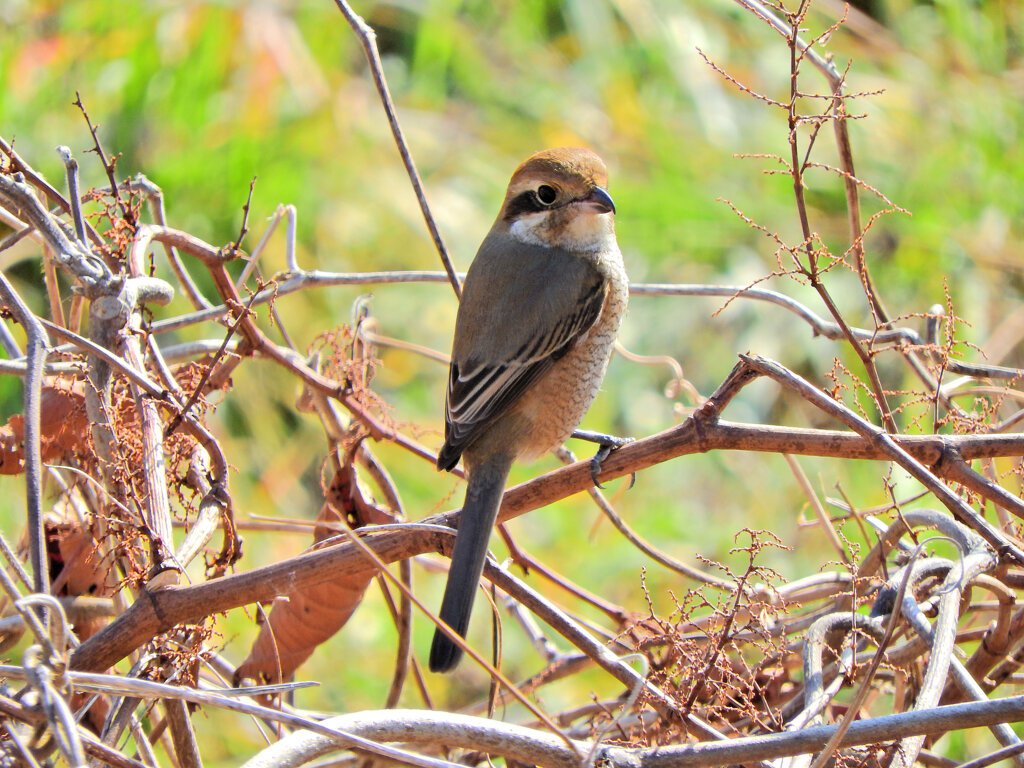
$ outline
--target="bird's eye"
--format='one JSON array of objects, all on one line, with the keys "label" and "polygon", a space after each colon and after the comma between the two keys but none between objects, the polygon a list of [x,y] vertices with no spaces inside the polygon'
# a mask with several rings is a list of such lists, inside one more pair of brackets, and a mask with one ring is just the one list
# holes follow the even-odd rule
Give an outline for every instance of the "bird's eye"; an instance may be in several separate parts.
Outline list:
[{"label": "bird's eye", "polygon": [[552,186],[544,184],[539,186],[536,192],[536,195],[539,202],[545,205],[551,205],[557,200],[557,190]]}]

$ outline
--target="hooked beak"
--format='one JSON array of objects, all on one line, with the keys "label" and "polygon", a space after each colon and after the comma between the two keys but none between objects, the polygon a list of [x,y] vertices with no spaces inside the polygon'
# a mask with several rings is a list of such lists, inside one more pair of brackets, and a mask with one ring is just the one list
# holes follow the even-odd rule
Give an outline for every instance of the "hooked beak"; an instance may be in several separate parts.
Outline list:
[{"label": "hooked beak", "polygon": [[614,202],[606,190],[595,185],[587,197],[583,201],[593,212],[601,214],[608,213],[615,213],[616,210]]}]

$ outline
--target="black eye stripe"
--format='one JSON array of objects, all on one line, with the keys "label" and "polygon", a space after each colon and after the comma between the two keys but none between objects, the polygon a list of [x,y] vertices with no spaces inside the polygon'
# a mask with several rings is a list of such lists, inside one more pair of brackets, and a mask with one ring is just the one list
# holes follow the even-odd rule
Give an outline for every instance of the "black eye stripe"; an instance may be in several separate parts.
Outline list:
[{"label": "black eye stripe", "polygon": [[525,213],[533,213],[547,210],[547,206],[542,205],[538,200],[535,193],[532,190],[521,193],[510,201],[506,209],[505,220],[510,221],[519,218],[519,216]]},{"label": "black eye stripe", "polygon": [[503,217],[504,221],[512,221],[518,218],[523,214],[540,212],[557,208],[571,201],[558,202],[559,189],[551,184],[541,184],[534,190],[527,190],[519,194],[508,203]]}]

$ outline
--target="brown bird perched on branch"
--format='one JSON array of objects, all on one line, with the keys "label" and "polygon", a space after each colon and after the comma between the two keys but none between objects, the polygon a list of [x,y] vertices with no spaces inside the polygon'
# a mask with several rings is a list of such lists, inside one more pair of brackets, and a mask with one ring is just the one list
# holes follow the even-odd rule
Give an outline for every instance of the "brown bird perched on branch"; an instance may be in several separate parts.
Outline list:
[{"label": "brown bird perched on branch", "polygon": [[[500,213],[480,247],[466,277],[456,322],[447,394],[445,442],[438,456],[438,469],[452,470],[462,455],[469,479],[439,617],[464,638],[508,473],[514,460],[532,460],[562,444],[574,431],[594,399],[603,380],[628,296],[628,282],[614,230],[615,205],[606,190],[607,174],[603,160],[585,148],[557,148],[533,154],[513,173]],[[438,628],[434,635],[429,664],[434,672],[454,669],[463,651]],[[587,435],[608,449],[624,442],[607,436]]]}]

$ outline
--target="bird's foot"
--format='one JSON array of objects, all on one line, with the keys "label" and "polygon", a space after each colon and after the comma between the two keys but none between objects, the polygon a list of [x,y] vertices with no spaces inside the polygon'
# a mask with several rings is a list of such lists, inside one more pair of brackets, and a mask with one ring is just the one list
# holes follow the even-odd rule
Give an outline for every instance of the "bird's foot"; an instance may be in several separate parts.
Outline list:
[{"label": "bird's foot", "polygon": [[[604,488],[598,480],[603,461],[615,450],[636,440],[631,437],[621,437],[585,430],[576,430],[572,436],[578,439],[582,439],[599,444],[599,449],[590,462],[590,471],[593,483],[599,490]],[[631,475],[630,489],[635,481],[635,473]]]}]

